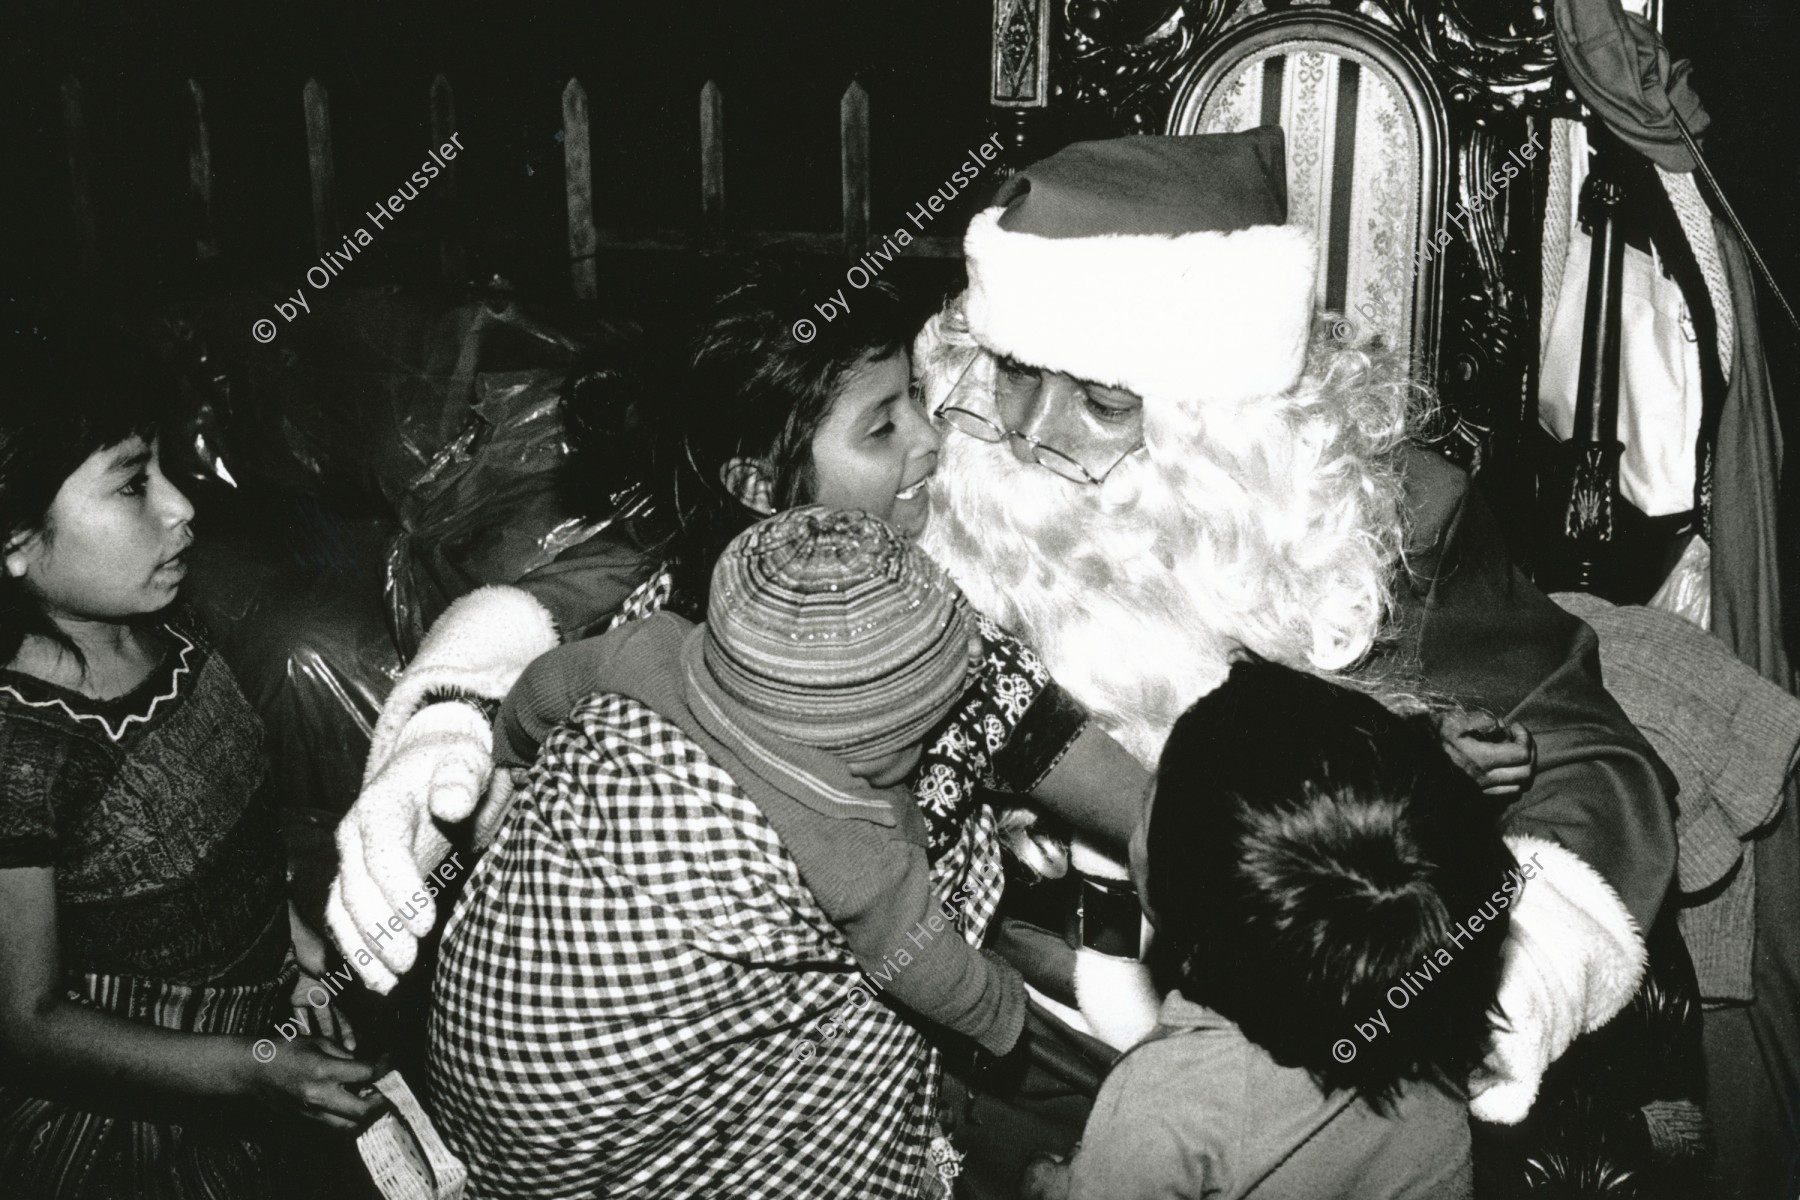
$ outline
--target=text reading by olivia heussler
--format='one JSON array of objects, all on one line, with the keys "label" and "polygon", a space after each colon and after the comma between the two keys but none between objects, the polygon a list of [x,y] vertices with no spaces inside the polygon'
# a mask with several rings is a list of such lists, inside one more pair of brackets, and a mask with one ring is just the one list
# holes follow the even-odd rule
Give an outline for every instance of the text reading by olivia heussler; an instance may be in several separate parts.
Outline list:
[{"label": "text reading by olivia heussler", "polygon": [[[384,200],[377,200],[374,207],[364,213],[366,225],[360,225],[346,235],[339,246],[330,248],[304,273],[305,284],[321,292],[374,241],[370,228],[379,233],[401,214],[407,203],[416,201],[434,179],[442,173],[462,149],[459,133],[453,133],[448,141],[429,151],[429,157]],[[302,312],[311,313],[306,287],[302,286],[293,294],[275,302],[273,308],[285,323],[292,323]],[[259,343],[270,343],[278,334],[278,326],[267,317],[253,322],[252,336]]]},{"label": "text reading by olivia heussler", "polygon": [[[1453,948],[1461,950],[1505,909],[1518,900],[1527,881],[1535,877],[1542,868],[1536,853],[1528,860],[1521,860],[1490,898],[1477,912],[1456,923],[1449,935],[1450,943],[1427,953],[1416,968],[1404,972],[1400,980],[1387,990],[1385,997],[1394,1010],[1406,1009],[1455,959]],[[1354,1030],[1364,1043],[1370,1043],[1383,1033],[1391,1033],[1387,1007],[1380,1005],[1367,1021],[1353,1021]],[[1348,1063],[1357,1058],[1358,1044],[1347,1037],[1333,1043],[1332,1053],[1337,1062]]]},{"label": "text reading by olivia heussler", "polygon": [[[913,205],[906,215],[907,221],[921,237],[926,227],[976,181],[986,167],[997,159],[1001,152],[1000,135],[996,133],[976,146],[935,192]],[[845,272],[846,282],[853,291],[866,288],[912,244],[915,236],[903,225],[871,246]],[[841,288],[813,307],[826,324],[851,311],[845,290]],[[813,319],[804,317],[794,323],[791,332],[796,342],[809,343],[817,336],[818,328]]]}]

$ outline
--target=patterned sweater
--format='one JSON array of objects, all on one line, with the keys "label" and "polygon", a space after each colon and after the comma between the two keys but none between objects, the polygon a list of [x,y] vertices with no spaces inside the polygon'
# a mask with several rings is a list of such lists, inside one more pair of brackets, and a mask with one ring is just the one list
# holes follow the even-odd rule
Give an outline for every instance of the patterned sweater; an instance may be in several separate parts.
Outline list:
[{"label": "patterned sweater", "polygon": [[184,611],[165,627],[173,649],[132,693],[99,702],[16,671],[0,671],[0,867],[54,866],[61,954],[68,975],[122,975],[186,985],[232,985],[265,982],[279,973],[288,944],[284,858],[275,814],[259,791],[266,771],[260,722],[195,619]]}]

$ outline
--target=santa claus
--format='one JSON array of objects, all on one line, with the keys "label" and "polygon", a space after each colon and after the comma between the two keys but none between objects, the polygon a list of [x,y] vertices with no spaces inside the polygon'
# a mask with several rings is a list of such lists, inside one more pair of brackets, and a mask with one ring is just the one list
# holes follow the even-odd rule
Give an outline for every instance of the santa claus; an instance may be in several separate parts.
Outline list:
[{"label": "santa claus", "polygon": [[[1515,910],[1501,1002],[1508,1021],[1473,1103],[1479,1117],[1514,1123],[1530,1109],[1542,1071],[1580,1034],[1609,1020],[1634,993],[1674,865],[1673,779],[1601,685],[1593,632],[1545,598],[1509,561],[1494,520],[1464,473],[1409,440],[1430,404],[1392,355],[1314,339],[1316,249],[1307,233],[1285,224],[1285,173],[1279,129],[1228,135],[1134,138],[1074,145],[1011,178],[966,234],[969,287],[926,326],[914,350],[932,410],[948,430],[924,542],[980,608],[1037,646],[1054,676],[1148,767],[1176,716],[1221,681],[1239,649],[1359,685],[1400,706],[1482,713],[1527,727],[1538,743],[1537,776],[1506,818],[1515,849],[1540,853],[1544,869]],[[1124,1045],[1151,1025],[1151,993],[1134,966],[1087,951],[1073,970],[1082,1019],[1104,1040]],[[1076,845],[1077,870],[1123,879],[1123,867]]]},{"label": "santa claus", "polygon": [[[1463,472],[1409,440],[1429,402],[1391,355],[1314,340],[1316,252],[1306,232],[1286,225],[1282,134],[1272,129],[1233,134],[1076,144],[1012,177],[967,232],[968,289],[925,327],[914,351],[932,412],[946,433],[925,542],[979,607],[1036,645],[1056,677],[1147,767],[1176,717],[1222,679],[1240,649],[1356,684],[1397,705],[1521,724],[1537,739],[1536,777],[1506,817],[1516,852],[1541,864],[1512,912],[1501,1003],[1507,1018],[1473,1107],[1491,1121],[1519,1121],[1531,1107],[1543,1071],[1576,1037],[1614,1016],[1636,990],[1674,868],[1673,779],[1601,685],[1593,632],[1549,601],[1509,561],[1494,520]],[[338,833],[345,863],[332,900],[332,930],[366,972],[362,937],[343,900],[363,893],[378,912],[385,866],[432,863],[446,845],[431,827],[428,793],[469,794],[488,768],[484,720],[432,699],[496,698],[556,634],[544,612],[514,592],[482,621],[509,634],[510,657],[461,643],[446,620],[396,689],[376,730],[367,790]],[[1075,1004],[1058,1006],[1047,987],[1044,1006],[1120,1048],[1150,1029],[1157,998],[1133,956],[1082,949],[1047,973],[1074,978]],[[397,919],[389,967],[405,971],[432,916]],[[1077,871],[1123,881],[1123,866],[1077,846]]]}]

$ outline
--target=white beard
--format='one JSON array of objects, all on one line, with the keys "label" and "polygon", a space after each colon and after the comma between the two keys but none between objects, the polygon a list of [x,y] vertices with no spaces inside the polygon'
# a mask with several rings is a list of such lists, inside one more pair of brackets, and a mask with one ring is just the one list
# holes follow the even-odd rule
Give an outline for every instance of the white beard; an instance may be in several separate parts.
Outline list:
[{"label": "white beard", "polygon": [[[1073,484],[1034,464],[1019,462],[1004,444],[987,444],[954,432],[948,434],[932,487],[932,514],[921,544],[953,575],[974,604],[1036,648],[1060,685],[1087,706],[1105,730],[1152,770],[1172,724],[1189,705],[1221,683],[1235,654],[1245,647],[1273,661],[1328,674],[1348,665],[1372,647],[1386,609],[1387,546],[1398,542],[1398,506],[1345,503],[1342,495],[1381,492],[1382,484],[1345,483],[1344,458],[1333,455],[1319,473],[1340,491],[1335,500],[1312,477],[1307,441],[1276,425],[1245,432],[1235,416],[1223,442],[1210,446],[1200,426],[1156,421],[1148,427],[1151,452],[1131,455],[1099,486]],[[1371,519],[1388,527],[1369,533]],[[1238,467],[1219,461],[1236,454]],[[1398,496],[1397,476],[1386,489]]]},{"label": "white beard", "polygon": [[1110,509],[1103,501],[1132,490],[1133,476],[1147,470],[1140,455],[1116,468],[1104,488],[1072,484],[1035,465],[1018,462],[1006,448],[952,433],[948,437],[932,484],[932,516],[921,543],[960,583],[973,605],[1034,646],[1060,684],[1092,711],[1102,727],[1152,770],[1171,725],[1185,708],[1223,681],[1238,641],[1201,611],[1169,560],[1170,540],[1130,504]]},{"label": "white beard", "polygon": [[[1352,666],[1371,651],[1387,617],[1404,526],[1400,456],[1419,391],[1407,381],[1407,362],[1391,353],[1352,351],[1319,342],[1299,383],[1280,395],[1224,404],[1144,398],[1144,449],[1125,458],[1100,486],[1073,484],[997,445],[948,431],[931,488],[932,513],[921,543],[956,578],[974,605],[1035,647],[1059,683],[1090,709],[1100,724],[1145,765],[1153,769],[1169,730],[1185,708],[1223,682],[1233,658],[1244,648],[1286,665],[1331,676]],[[976,348],[962,318],[960,297],[925,324],[913,353],[931,412],[943,405]]]}]

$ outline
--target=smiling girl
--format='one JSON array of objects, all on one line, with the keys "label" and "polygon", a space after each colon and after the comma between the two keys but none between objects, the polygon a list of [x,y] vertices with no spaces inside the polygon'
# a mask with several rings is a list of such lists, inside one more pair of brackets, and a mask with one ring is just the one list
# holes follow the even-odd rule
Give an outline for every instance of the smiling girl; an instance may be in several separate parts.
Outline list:
[{"label": "smiling girl", "polygon": [[191,613],[176,602],[192,541],[193,507],[161,470],[153,416],[169,385],[154,357],[107,336],[23,328],[0,330],[0,923],[0,1194],[9,1197],[258,1197],[284,1194],[268,1130],[223,1101],[253,1100],[347,1129],[376,1106],[352,1093],[379,1073],[323,1037],[286,1041],[273,1056],[254,1051],[300,988],[276,817],[262,796],[262,727]]}]

